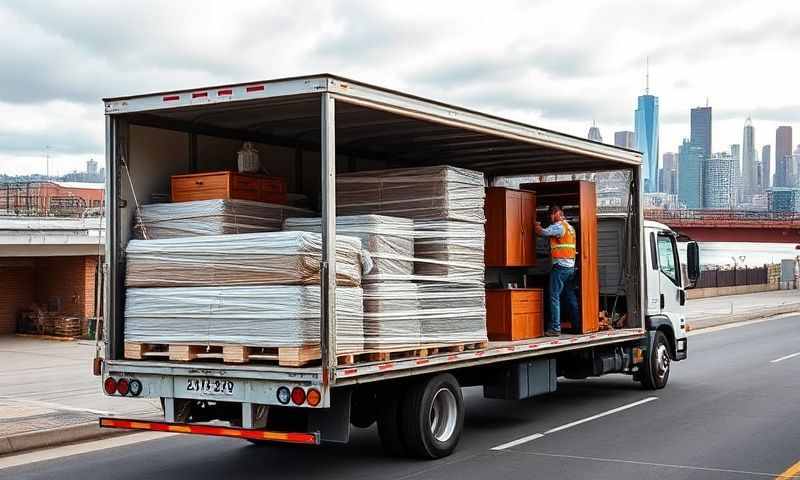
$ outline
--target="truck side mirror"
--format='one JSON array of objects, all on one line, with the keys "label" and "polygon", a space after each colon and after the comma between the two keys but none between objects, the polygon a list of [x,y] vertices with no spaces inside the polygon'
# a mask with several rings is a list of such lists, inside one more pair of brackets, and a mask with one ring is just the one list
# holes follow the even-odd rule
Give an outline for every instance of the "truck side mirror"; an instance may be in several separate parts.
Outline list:
[{"label": "truck side mirror", "polygon": [[687,243],[687,276],[692,287],[696,284],[700,277],[699,248],[697,242],[692,241]]}]

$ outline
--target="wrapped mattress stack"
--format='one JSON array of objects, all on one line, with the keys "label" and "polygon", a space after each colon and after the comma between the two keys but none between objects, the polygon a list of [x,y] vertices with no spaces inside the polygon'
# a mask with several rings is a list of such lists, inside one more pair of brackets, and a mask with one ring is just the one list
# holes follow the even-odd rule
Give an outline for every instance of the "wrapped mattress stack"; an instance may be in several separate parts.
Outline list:
[{"label": "wrapped mattress stack", "polygon": [[368,301],[386,303],[387,297],[410,306],[412,298],[416,300],[418,309],[415,317],[419,319],[420,344],[467,343],[487,341],[484,282],[484,209],[485,187],[482,173],[449,166],[428,167],[361,172],[337,176],[337,212],[341,215],[369,214],[373,213],[406,218],[414,221],[414,274],[409,277],[397,277],[392,280],[412,280],[371,292],[365,284],[365,312],[369,313]]},{"label": "wrapped mattress stack", "polygon": [[[414,230],[413,221],[409,219],[367,214],[369,215],[339,216],[336,221],[337,236],[344,235],[360,238],[363,249],[367,251],[373,264],[372,270],[364,271],[363,279],[365,348],[370,349],[395,348],[420,345],[421,321],[419,313],[419,302],[416,296],[416,284],[411,281],[414,273]],[[320,218],[287,219],[283,227],[289,231],[299,230],[310,232],[321,232]]]},{"label": "wrapped mattress stack", "polygon": [[[321,235],[313,232],[277,232],[130,241],[127,250],[125,337],[128,342],[199,344],[234,344],[255,347],[293,347],[320,344],[320,284]],[[337,264],[337,332],[337,352],[361,351],[364,341],[361,272],[372,268],[369,257],[362,254],[359,238],[338,235],[336,244]]]},{"label": "wrapped mattress stack", "polygon": [[306,217],[314,214],[309,210],[282,205],[243,200],[214,199],[209,200],[169,203],[162,203],[142,205],[137,213],[134,231],[138,239],[157,239],[199,236],[279,231],[284,220],[290,217]]}]

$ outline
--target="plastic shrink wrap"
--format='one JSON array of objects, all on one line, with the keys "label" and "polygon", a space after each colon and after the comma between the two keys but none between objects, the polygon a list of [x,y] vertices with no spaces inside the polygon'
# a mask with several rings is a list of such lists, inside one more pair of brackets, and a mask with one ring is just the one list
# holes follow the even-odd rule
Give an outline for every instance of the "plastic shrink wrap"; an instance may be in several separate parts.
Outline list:
[{"label": "plastic shrink wrap", "polygon": [[[320,345],[320,286],[237,286],[215,287],[127,288],[125,315],[125,339],[129,342],[209,345],[232,344],[261,347]],[[339,287],[336,291],[336,333],[337,353],[358,351],[363,348],[362,290],[357,287]]]},{"label": "plastic shrink wrap", "polygon": [[134,231],[138,239],[156,239],[199,236],[279,231],[284,220],[290,217],[310,217],[314,214],[309,210],[283,205],[258,202],[246,200],[229,200],[219,199],[171,203],[162,203],[142,205],[138,211]]},{"label": "plastic shrink wrap", "polygon": [[[316,233],[300,232],[270,232],[233,235],[205,236],[156,240],[131,240],[126,248],[127,263],[126,286],[131,287],[184,286],[279,285],[307,285],[320,283],[321,235]],[[362,252],[360,239],[343,235],[337,235],[337,286],[359,286],[361,282],[361,271],[373,268],[368,254]]]},{"label": "plastic shrink wrap", "polygon": [[[357,215],[353,216],[337,216],[336,227],[337,235],[343,235],[360,238],[363,249],[367,251],[374,265],[373,269],[368,272],[364,272],[366,280],[368,275],[411,275],[414,270],[413,258],[414,254],[414,225],[412,220],[402,218],[379,215]],[[284,229],[291,231],[321,232],[320,218],[316,218],[289,218],[284,223]]]},{"label": "plastic shrink wrap", "polygon": [[336,182],[337,214],[342,215],[378,214],[422,220],[456,220],[480,223],[485,223],[484,207],[485,189],[483,173],[449,166],[426,167],[369,171],[339,174]]}]

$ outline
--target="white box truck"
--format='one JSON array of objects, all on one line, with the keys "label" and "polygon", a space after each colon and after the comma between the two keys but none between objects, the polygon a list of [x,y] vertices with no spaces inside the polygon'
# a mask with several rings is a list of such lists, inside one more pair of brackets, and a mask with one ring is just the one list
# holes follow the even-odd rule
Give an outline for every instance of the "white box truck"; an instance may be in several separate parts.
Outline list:
[{"label": "white box truck", "polygon": [[[461,386],[483,385],[486,397],[519,399],[555,391],[558,377],[583,378],[613,373],[627,374],[650,390],[666,386],[672,362],[686,358],[685,288],[699,276],[697,244],[690,243],[683,275],[674,233],[666,226],[642,219],[642,159],[639,153],[328,74],[316,75],[105,99],[108,235],[106,255],[104,359],[97,369],[108,395],[160,399],[164,409],[163,419],[101,418],[102,427],[231,436],[258,443],[275,441],[309,444],[348,441],[351,426],[366,427],[377,422],[380,439],[389,452],[425,458],[445,457],[455,449],[462,432],[464,413]],[[591,333],[509,342],[492,341],[478,349],[434,353],[426,356],[340,364],[335,347],[335,189],[337,173],[443,164],[483,171],[488,185],[508,185],[516,179],[568,174],[591,178],[613,171],[623,179],[621,213],[598,216],[598,231],[601,303],[616,317],[625,316],[618,328]],[[304,195],[320,207],[322,220],[321,359],[313,366],[287,367],[266,363],[235,365],[212,361],[172,362],[154,356],[134,361],[124,357],[125,246],[131,237],[136,206],[168,191],[171,174],[228,168],[245,140],[256,146],[272,174],[288,178],[290,192]]]}]

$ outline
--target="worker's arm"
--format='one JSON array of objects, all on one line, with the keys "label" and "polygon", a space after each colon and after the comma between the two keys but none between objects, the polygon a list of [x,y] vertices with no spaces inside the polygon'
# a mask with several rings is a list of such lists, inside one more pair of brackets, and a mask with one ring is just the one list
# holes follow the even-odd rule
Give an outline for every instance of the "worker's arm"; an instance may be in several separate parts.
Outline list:
[{"label": "worker's arm", "polygon": [[542,228],[540,223],[536,221],[535,227],[536,233],[541,236],[552,237],[561,237],[564,232],[564,228],[560,223],[556,223],[552,224],[546,228]]}]

